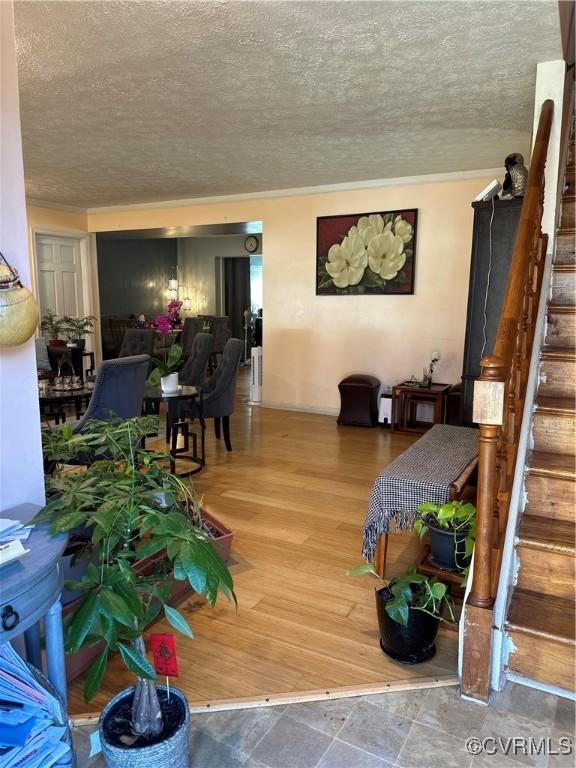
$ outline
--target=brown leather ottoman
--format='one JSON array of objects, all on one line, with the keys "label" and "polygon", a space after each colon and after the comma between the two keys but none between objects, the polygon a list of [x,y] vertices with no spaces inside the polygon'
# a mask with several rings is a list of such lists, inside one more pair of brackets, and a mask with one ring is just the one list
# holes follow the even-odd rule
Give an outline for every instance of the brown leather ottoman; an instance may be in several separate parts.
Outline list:
[{"label": "brown leather ottoman", "polygon": [[341,409],[337,420],[337,424],[372,427],[378,426],[378,396],[380,385],[379,379],[373,376],[361,374],[354,374],[343,379],[338,385],[341,401]]}]

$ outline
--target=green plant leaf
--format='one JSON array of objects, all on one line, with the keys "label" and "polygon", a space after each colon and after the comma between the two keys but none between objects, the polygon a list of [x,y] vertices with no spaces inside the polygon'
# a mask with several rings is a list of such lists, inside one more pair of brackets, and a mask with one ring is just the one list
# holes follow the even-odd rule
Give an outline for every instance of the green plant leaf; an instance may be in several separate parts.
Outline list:
[{"label": "green plant leaf", "polygon": [[347,573],[348,576],[357,575],[368,573],[377,577],[379,576],[374,567],[372,563],[363,563],[348,570]]},{"label": "green plant leaf", "polygon": [[125,665],[138,677],[146,679],[155,680],[157,676],[152,666],[147,659],[139,653],[131,646],[119,643],[118,648],[122,659]]},{"label": "green plant leaf", "polygon": [[144,541],[141,546],[137,550],[139,558],[144,558],[152,555],[164,549],[165,543],[164,539],[160,537],[152,537]]},{"label": "green plant leaf", "polygon": [[171,625],[173,627],[178,631],[193,640],[194,635],[187,621],[179,611],[165,604],[164,609],[166,618]]},{"label": "green plant leaf", "polygon": [[412,597],[412,590],[409,583],[407,581],[400,580],[396,581],[392,581],[389,587],[394,597],[411,603]]},{"label": "green plant leaf", "polygon": [[445,596],[446,592],[446,585],[440,582],[436,582],[431,585],[431,591],[433,595],[436,600],[443,600]]},{"label": "green plant leaf", "polygon": [[75,611],[68,630],[67,641],[67,646],[70,650],[71,654],[76,653],[82,646],[86,637],[94,625],[98,614],[97,592],[92,592],[87,595],[85,599],[76,611]]},{"label": "green plant leaf", "polygon": [[85,679],[84,690],[84,699],[87,703],[93,698],[100,688],[108,660],[109,647],[106,645],[102,652],[90,668]]},{"label": "green plant leaf", "polygon": [[151,387],[157,386],[160,382],[161,374],[160,370],[158,368],[154,368],[148,377],[147,381],[147,385]]},{"label": "green plant leaf", "polygon": [[122,597],[108,589],[104,589],[99,593],[100,603],[100,612],[113,619],[130,628],[134,627],[134,615]]},{"label": "green plant leaf", "polygon": [[439,508],[438,506],[430,502],[425,502],[427,503],[420,504],[417,509],[421,514],[425,515],[432,514],[436,514]]},{"label": "green plant leaf", "polygon": [[179,362],[182,356],[182,345],[178,344],[173,344],[170,348],[168,354],[167,360],[167,364],[166,364],[169,369],[173,369],[175,365]]},{"label": "green plant leaf", "polygon": [[407,603],[401,599],[397,598],[386,603],[385,609],[392,620],[403,626],[407,626],[409,615],[409,608]]}]

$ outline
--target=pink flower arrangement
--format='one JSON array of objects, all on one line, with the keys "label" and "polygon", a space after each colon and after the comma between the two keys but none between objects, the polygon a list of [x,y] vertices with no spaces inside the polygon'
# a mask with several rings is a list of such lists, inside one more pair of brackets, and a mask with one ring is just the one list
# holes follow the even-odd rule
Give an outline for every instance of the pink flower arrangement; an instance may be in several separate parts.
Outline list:
[{"label": "pink flower arrangement", "polygon": [[168,317],[173,324],[176,324],[180,322],[180,314],[183,303],[181,300],[174,299],[169,302],[167,307]]},{"label": "pink flower arrangement", "polygon": [[164,315],[158,315],[155,320],[155,324],[158,331],[162,334],[167,334],[171,333],[172,329],[172,323],[170,318]]}]

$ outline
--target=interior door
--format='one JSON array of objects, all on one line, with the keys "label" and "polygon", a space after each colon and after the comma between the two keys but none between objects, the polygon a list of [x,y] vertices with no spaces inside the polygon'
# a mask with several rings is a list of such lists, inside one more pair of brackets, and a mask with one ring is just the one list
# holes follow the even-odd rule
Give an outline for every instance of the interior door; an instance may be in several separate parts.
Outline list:
[{"label": "interior door", "polygon": [[62,238],[51,236],[37,235],[36,242],[36,249],[40,310],[43,315],[48,308],[52,310],[58,315],[69,315],[79,317],[83,316],[82,279],[79,240],[72,238]]}]

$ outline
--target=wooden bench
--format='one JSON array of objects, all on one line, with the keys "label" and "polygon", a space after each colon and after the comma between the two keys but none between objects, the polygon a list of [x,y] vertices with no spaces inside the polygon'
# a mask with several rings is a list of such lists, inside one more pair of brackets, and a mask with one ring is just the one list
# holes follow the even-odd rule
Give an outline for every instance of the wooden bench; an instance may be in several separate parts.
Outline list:
[{"label": "wooden bench", "polygon": [[364,526],[363,554],[366,560],[374,560],[375,568],[382,577],[385,572],[388,533],[393,520],[398,530],[410,530],[413,526],[419,504],[427,502],[441,504],[463,497],[474,476],[478,461],[478,431],[472,428],[447,425],[436,425],[385,468],[375,482]]}]

